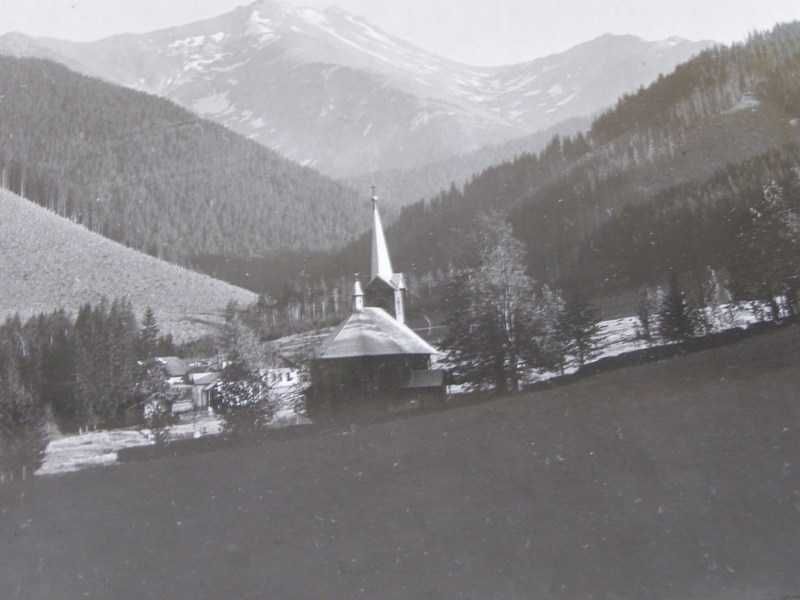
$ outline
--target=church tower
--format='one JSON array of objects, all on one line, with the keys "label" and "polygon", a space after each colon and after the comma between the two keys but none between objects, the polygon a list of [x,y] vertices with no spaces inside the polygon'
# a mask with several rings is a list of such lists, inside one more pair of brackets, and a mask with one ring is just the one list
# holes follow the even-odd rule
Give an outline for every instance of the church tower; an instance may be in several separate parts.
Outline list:
[{"label": "church tower", "polygon": [[378,207],[378,199],[373,190],[372,204],[373,216],[371,251],[371,269],[370,280],[365,289],[365,305],[379,307],[385,310],[401,323],[405,324],[405,299],[406,289],[405,278],[402,273],[395,273],[392,266]]}]

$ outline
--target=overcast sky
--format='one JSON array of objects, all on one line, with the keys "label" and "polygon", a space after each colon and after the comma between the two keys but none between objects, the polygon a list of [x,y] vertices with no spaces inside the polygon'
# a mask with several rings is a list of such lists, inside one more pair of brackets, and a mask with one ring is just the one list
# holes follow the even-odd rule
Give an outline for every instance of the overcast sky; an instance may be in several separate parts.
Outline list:
[{"label": "overcast sky", "polygon": [[[387,31],[447,57],[474,64],[498,64],[526,60],[562,50],[605,33],[630,33],[649,39],[661,39],[674,35],[696,40],[705,39],[727,42],[743,39],[750,30],[767,28],[780,21],[800,19],[800,0],[430,0],[283,0],[295,4],[323,7],[334,4],[367,18]],[[71,39],[90,40],[121,32],[143,32],[221,14],[238,5],[251,3],[246,0],[0,0],[0,32],[13,31]]]}]

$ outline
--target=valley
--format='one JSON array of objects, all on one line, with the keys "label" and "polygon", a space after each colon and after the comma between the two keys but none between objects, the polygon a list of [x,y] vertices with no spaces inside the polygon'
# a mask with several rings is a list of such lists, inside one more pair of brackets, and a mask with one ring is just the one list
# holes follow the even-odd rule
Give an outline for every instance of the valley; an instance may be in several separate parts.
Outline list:
[{"label": "valley", "polygon": [[[357,0],[326,8],[316,0],[259,0],[232,9],[232,0],[215,0],[217,10],[184,0],[162,5],[108,0],[50,6],[45,17],[37,1],[6,6],[0,29],[0,596],[4,600],[103,598],[326,598],[791,599],[798,593],[800,408],[800,19],[797,9],[782,21],[729,4],[710,14],[707,5],[604,5],[576,0],[554,6],[498,0],[503,13],[486,13],[480,0],[459,0],[450,18],[428,24],[431,6],[371,0],[358,17]],[[424,49],[393,34],[405,10],[438,34]],[[490,63],[498,44],[510,43],[518,12],[530,31],[510,64]],[[460,63],[452,52],[467,41],[492,67]],[[466,40],[455,26],[467,19],[484,32]]]}]

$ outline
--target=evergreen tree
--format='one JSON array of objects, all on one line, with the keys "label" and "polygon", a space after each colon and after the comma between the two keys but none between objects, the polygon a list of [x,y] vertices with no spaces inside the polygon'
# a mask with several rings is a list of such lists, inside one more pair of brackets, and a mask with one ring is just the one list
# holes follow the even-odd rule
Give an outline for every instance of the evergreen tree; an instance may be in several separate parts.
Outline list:
[{"label": "evergreen tree", "polygon": [[4,478],[17,478],[28,473],[33,474],[42,464],[47,444],[47,438],[45,428],[45,412],[43,407],[30,390],[23,385],[19,372],[19,366],[15,356],[6,349],[5,356],[0,357],[0,475]]},{"label": "evergreen tree", "polygon": [[159,327],[153,309],[148,306],[145,311],[139,336],[139,342],[138,355],[141,360],[147,360],[155,357],[159,346]]},{"label": "evergreen tree", "polygon": [[75,372],[76,419],[81,427],[86,426],[94,429],[98,424],[98,419],[95,408],[98,404],[100,392],[99,388],[102,384],[99,380],[99,332],[97,331],[95,314],[90,304],[85,304],[79,311],[75,326],[76,347]]},{"label": "evergreen tree", "polygon": [[800,245],[795,226],[797,214],[788,203],[783,188],[773,181],[766,186],[760,196],[751,206],[749,211],[740,221],[737,232],[737,247],[731,267],[731,276],[736,298],[743,301],[759,301],[768,307],[768,314],[773,321],[781,318],[780,296],[792,296],[793,290],[792,280],[800,271]]},{"label": "evergreen tree", "polygon": [[696,322],[691,308],[686,300],[686,296],[681,287],[677,274],[673,270],[670,274],[669,284],[661,304],[659,312],[659,332],[664,340],[675,342],[683,342],[694,336],[696,329]]},{"label": "evergreen tree", "polygon": [[[710,333],[728,328],[734,326],[734,319],[731,318],[731,312],[733,308],[731,304],[732,299],[730,294],[722,282],[719,274],[717,270],[711,267],[707,267],[706,272],[706,277],[703,286],[704,312],[706,316],[704,320],[706,328],[706,333]],[[728,310],[725,310],[726,305]]]},{"label": "evergreen tree", "polygon": [[176,356],[174,355],[187,356],[181,352],[175,342],[172,334],[166,334],[168,335],[159,336],[155,354],[157,356]]},{"label": "evergreen tree", "polygon": [[135,388],[137,344],[139,337],[138,325],[131,303],[127,300],[115,300],[109,310],[106,327],[107,345],[110,349],[108,360],[108,385],[102,408],[102,419],[105,425],[110,426],[120,424],[126,410],[133,406],[135,399],[134,392]]},{"label": "evergreen tree", "polygon": [[113,426],[121,424],[125,413],[134,403],[136,358],[139,332],[131,304],[126,300],[116,300],[109,306],[105,300],[93,307],[86,305],[79,312],[75,327],[76,343],[75,392],[79,409],[79,421],[90,428]]},{"label": "evergreen tree", "polygon": [[563,296],[564,300],[563,308],[559,315],[557,325],[557,335],[562,345],[564,354],[568,354],[575,357],[580,367],[594,357],[598,340],[597,340],[600,329],[599,322],[599,311],[591,305],[580,285],[574,284],[568,287]]},{"label": "evergreen tree", "polygon": [[654,301],[650,291],[647,287],[643,287],[639,294],[636,316],[638,320],[637,336],[648,344],[652,343],[653,339],[653,316]]},{"label": "evergreen tree", "polygon": [[42,403],[46,406],[50,406],[56,421],[61,429],[71,429],[75,427],[79,410],[76,404],[76,399],[74,387],[75,379],[75,341],[74,324],[65,311],[61,310],[49,316],[48,334],[43,352],[42,371],[43,386],[42,391]]}]

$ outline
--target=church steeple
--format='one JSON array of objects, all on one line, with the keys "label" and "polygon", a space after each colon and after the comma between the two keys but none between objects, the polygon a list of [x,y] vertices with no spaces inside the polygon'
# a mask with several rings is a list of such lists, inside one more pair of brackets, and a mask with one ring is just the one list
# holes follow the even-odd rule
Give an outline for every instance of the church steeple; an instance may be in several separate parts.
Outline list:
[{"label": "church steeple", "polygon": [[373,186],[372,204],[373,202],[373,222],[371,256],[371,279],[380,278],[388,283],[392,282],[394,273],[385,237],[378,207],[378,199],[375,193],[375,189]]},{"label": "church steeple", "polygon": [[394,272],[389,253],[377,204],[378,199],[373,185],[372,192],[373,214],[373,223],[371,257],[371,269],[370,280],[366,288],[365,305],[381,307],[394,316],[395,319],[401,323],[405,323],[405,299],[406,289],[405,278],[403,274]]}]

